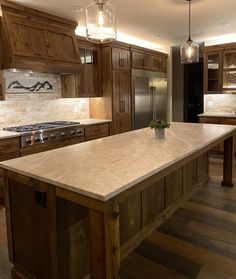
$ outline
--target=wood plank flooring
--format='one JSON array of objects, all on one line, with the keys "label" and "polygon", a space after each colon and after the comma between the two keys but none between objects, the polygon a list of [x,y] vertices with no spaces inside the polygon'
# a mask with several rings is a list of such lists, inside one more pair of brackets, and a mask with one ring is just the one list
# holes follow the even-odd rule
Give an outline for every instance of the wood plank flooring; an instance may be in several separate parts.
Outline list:
[{"label": "wood plank flooring", "polygon": [[[222,163],[221,158],[211,158],[210,171],[212,178],[209,184],[205,187],[201,189],[187,202],[164,224],[157,230],[145,241],[127,258],[123,262],[121,268],[121,279],[229,279],[236,279],[236,188],[222,188],[220,185],[222,173]],[[4,207],[0,207],[0,279],[10,279],[10,271],[11,265],[8,261],[7,254],[7,248]],[[236,173],[236,163],[235,165],[235,175]]]}]

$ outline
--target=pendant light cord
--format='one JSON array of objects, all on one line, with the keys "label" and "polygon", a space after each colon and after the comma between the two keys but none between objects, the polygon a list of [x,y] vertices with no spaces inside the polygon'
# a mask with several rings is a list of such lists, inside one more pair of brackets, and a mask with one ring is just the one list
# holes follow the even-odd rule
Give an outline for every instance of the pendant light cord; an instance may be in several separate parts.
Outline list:
[{"label": "pendant light cord", "polygon": [[193,0],[188,0],[189,2],[189,35],[188,42],[192,42],[190,35],[191,33],[191,1]]}]

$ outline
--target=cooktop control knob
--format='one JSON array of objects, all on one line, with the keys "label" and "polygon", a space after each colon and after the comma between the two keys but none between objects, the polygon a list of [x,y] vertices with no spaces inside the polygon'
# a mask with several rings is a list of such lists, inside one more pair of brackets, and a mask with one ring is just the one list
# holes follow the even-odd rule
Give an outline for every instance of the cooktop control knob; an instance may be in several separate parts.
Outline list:
[{"label": "cooktop control knob", "polygon": [[31,144],[32,140],[31,142],[31,139],[26,139],[26,144]]},{"label": "cooktop control knob", "polygon": [[76,133],[76,132],[72,130],[70,133],[72,134],[70,135],[75,135]]},{"label": "cooktop control knob", "polygon": [[57,137],[53,134],[51,134],[50,137],[50,139],[55,139]]},{"label": "cooktop control knob", "polygon": [[47,141],[48,139],[48,137],[47,136],[43,136],[43,141]]},{"label": "cooktop control knob", "polygon": [[37,143],[39,143],[41,141],[39,137],[38,139],[37,137],[33,140]]},{"label": "cooktop control knob", "polygon": [[65,132],[61,132],[61,137],[65,137],[66,135],[66,133]]}]

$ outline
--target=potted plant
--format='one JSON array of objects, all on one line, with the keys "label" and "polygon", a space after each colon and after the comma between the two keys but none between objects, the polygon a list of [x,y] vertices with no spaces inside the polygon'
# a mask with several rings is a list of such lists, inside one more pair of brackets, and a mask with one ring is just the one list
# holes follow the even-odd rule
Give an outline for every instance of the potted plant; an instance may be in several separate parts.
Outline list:
[{"label": "potted plant", "polygon": [[170,128],[170,123],[168,123],[162,120],[158,119],[157,120],[153,120],[151,121],[149,127],[150,125],[150,128],[155,130],[155,134],[157,139],[165,139],[165,130],[166,128]]}]

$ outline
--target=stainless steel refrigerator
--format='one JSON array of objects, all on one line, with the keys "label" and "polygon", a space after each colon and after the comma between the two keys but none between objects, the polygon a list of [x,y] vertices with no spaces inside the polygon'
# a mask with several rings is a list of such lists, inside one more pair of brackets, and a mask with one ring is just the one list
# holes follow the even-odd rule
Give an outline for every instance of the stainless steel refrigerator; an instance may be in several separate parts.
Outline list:
[{"label": "stainless steel refrigerator", "polygon": [[133,92],[133,102],[134,110],[133,121],[134,121],[133,125],[134,129],[138,129],[148,127],[151,120],[156,119],[167,120],[167,78],[165,73],[154,72],[142,70],[132,70]]}]

